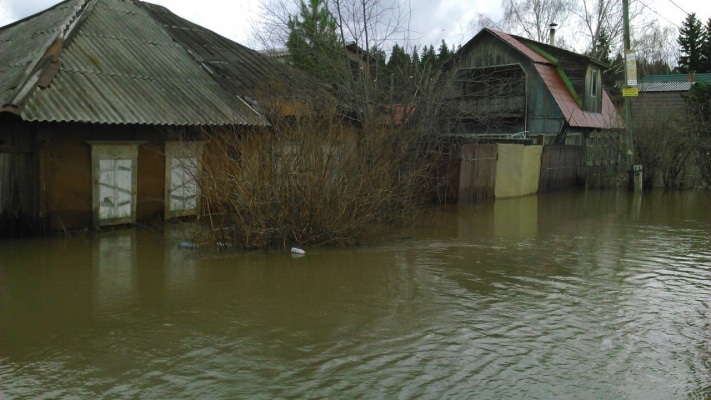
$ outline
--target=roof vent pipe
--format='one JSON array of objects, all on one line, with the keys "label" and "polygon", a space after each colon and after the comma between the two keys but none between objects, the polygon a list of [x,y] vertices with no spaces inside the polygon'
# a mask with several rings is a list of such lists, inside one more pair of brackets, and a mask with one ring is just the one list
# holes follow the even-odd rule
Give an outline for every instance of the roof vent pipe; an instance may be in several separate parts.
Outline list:
[{"label": "roof vent pipe", "polygon": [[553,23],[549,24],[550,29],[549,38],[549,43],[551,46],[555,46],[555,33],[557,24],[556,23]]}]

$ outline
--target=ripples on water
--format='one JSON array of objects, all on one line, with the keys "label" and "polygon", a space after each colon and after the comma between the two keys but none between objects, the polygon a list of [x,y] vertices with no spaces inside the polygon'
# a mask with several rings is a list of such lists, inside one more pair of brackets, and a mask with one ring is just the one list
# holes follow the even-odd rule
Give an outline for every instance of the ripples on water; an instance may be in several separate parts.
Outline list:
[{"label": "ripples on water", "polygon": [[316,249],[297,259],[285,254],[218,254],[210,251],[186,252],[177,249],[174,237],[139,231],[111,233],[101,237],[0,243],[0,387],[7,398],[487,398],[551,398],[708,399],[711,394],[711,356],[709,300],[711,296],[711,202],[707,193],[650,195],[640,200],[616,193],[565,193],[434,212],[423,217],[421,227],[404,233],[408,238],[376,243],[356,249]]}]

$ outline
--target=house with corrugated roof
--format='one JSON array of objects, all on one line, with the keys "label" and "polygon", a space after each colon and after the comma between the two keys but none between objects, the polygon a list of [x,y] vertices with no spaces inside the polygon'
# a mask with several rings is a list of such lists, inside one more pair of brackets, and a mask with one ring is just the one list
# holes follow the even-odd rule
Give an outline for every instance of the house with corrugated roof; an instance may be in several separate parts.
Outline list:
[{"label": "house with corrugated roof", "polygon": [[[594,141],[599,148],[603,137],[616,141],[624,124],[603,86],[602,73],[607,66],[597,60],[555,46],[553,28],[550,43],[543,43],[492,29],[483,29],[455,53],[445,66],[449,83],[443,115],[443,130],[450,137],[456,138],[460,143],[498,143],[532,145],[546,145],[542,149],[528,148],[513,151],[513,160],[510,166],[486,167],[479,170],[495,171],[499,168],[497,177],[484,177],[482,182],[460,181],[460,199],[471,195],[462,195],[462,187],[496,185],[489,197],[516,196],[581,184],[586,174],[586,163],[590,161],[590,143]],[[489,157],[497,160],[496,151],[486,151],[487,157],[476,156],[476,150],[463,148],[462,165]],[[514,180],[500,177],[503,168],[509,169]],[[477,171],[463,171],[460,177],[482,175]],[[579,147],[554,149],[548,145],[574,145]],[[503,185],[513,186],[512,190],[500,190]],[[520,160],[529,160],[529,166],[520,165]],[[501,164],[500,150],[497,163]]]},{"label": "house with corrugated roof", "polygon": [[694,83],[701,82],[711,85],[711,73],[692,73],[686,74],[676,74],[648,75],[642,78],[638,85],[639,93],[637,97],[631,99],[633,119],[636,127],[646,127],[658,125],[676,125],[687,119],[687,103],[685,96],[689,91]]},{"label": "house with corrugated roof", "polygon": [[194,178],[200,172],[202,146],[199,131],[226,127],[235,132],[248,132],[270,126],[264,105],[290,116],[304,107],[304,93],[321,89],[312,79],[302,85],[302,76],[290,68],[175,15],[163,7],[135,0],[69,0],[0,29],[0,236],[34,234],[70,228],[99,227],[192,215],[199,209],[199,191]]}]

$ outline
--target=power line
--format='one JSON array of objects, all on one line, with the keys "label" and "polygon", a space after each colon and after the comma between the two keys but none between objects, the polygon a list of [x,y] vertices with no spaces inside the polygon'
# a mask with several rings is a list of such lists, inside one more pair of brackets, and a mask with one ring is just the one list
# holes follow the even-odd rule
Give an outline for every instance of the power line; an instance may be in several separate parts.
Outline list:
[{"label": "power line", "polygon": [[667,0],[671,3],[684,13],[685,15],[689,15],[690,13],[687,12],[672,0]]},{"label": "power line", "polygon": [[[646,2],[641,1],[638,3],[642,5],[642,6],[666,21],[674,26],[678,29],[680,29],[680,26],[676,23],[670,20],[665,16],[661,14],[654,9],[649,6]],[[677,5],[671,0],[668,0],[673,4],[678,7],[679,7],[681,11],[686,12]]]}]

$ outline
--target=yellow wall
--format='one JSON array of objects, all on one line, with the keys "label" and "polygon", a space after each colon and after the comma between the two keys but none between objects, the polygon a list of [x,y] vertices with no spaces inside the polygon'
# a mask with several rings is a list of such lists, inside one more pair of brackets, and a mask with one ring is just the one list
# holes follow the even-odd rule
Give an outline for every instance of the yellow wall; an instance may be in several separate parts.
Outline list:
[{"label": "yellow wall", "polygon": [[507,198],[523,196],[537,193],[538,189],[539,178],[541,162],[541,155],[543,146],[537,145],[526,146],[517,144],[502,144],[498,144],[498,156],[496,168],[495,189],[495,198]]}]

